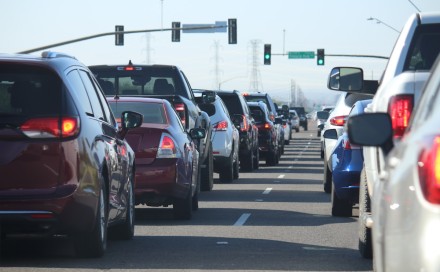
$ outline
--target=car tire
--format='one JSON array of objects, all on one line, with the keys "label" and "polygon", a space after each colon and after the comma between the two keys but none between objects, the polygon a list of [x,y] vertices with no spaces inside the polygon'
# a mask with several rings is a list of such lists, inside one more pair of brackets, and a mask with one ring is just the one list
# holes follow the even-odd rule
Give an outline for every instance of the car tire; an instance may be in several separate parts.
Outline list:
[{"label": "car tire", "polygon": [[327,161],[328,160],[324,159],[324,169],[323,182],[323,186],[324,192],[329,194],[330,193],[332,192],[332,174],[330,170],[329,171],[329,166]]},{"label": "car tire", "polygon": [[239,177],[239,161],[238,154],[239,153],[235,152],[235,147],[234,149],[234,155],[235,153],[234,157],[235,157],[233,161],[234,161],[233,164],[233,179],[238,179]]},{"label": "car tire", "polygon": [[201,176],[201,172],[202,171],[198,170],[197,177],[196,190],[193,197],[192,198],[192,209],[193,211],[197,211],[199,207],[199,196],[200,190]]},{"label": "car tire", "polygon": [[75,237],[74,242],[75,252],[78,257],[93,258],[102,257],[106,249],[107,243],[107,234],[108,212],[108,201],[106,200],[107,196],[105,188],[104,182],[101,181],[101,186],[98,198],[98,204],[96,218],[94,226],[91,232],[85,232],[80,233]]},{"label": "car tire", "polygon": [[343,217],[351,217],[352,215],[352,205],[349,201],[341,199],[337,196],[333,180],[332,183],[331,205],[332,206],[331,211],[332,216]]},{"label": "car tire", "polygon": [[183,199],[178,198],[174,199],[173,206],[173,210],[174,218],[180,220],[190,220],[192,217],[192,213],[193,209],[192,205],[193,201],[193,197],[191,197],[191,189],[187,196]]},{"label": "car tire", "polygon": [[233,154],[232,152],[231,154],[228,161],[223,165],[222,169],[219,173],[219,177],[221,182],[226,183],[232,183],[234,175],[234,171]]},{"label": "car tire", "polygon": [[213,188],[214,180],[213,175],[214,169],[213,162],[212,145],[210,141],[208,153],[208,157],[205,159],[204,166],[201,170],[201,188],[200,186],[201,191],[211,191]]},{"label": "car tire", "polygon": [[304,127],[304,131],[307,131],[308,129],[308,127],[307,122]]},{"label": "car tire", "polygon": [[358,247],[360,254],[363,258],[370,259],[373,257],[372,236],[371,229],[367,227],[362,219],[366,213],[371,213],[371,206],[370,198],[368,193],[367,182],[366,176],[365,169],[362,169],[361,174],[359,194],[359,240]]},{"label": "car tire", "polygon": [[254,158],[253,164],[253,168],[256,170],[260,169],[259,168],[259,159],[260,161],[259,151],[258,144],[254,151],[254,153],[253,160]]},{"label": "car tire", "polygon": [[252,171],[254,168],[253,153],[251,149],[247,154],[244,159],[240,160],[241,167],[243,171],[248,172],[252,172]]},{"label": "car tire", "polygon": [[299,131],[299,127],[294,129],[296,130],[295,131],[298,133]]},{"label": "car tire", "polygon": [[285,140],[284,144],[287,145],[291,144],[290,143],[290,140]]},{"label": "car tire", "polygon": [[131,174],[130,178],[128,182],[127,199],[127,203],[126,218],[122,224],[113,227],[109,229],[109,237],[112,239],[124,240],[128,240],[132,239],[134,235],[135,217],[135,200],[133,184],[134,178],[133,174]]},{"label": "car tire", "polygon": [[275,166],[277,164],[278,152],[277,152],[274,150],[271,151],[270,150],[266,156],[266,165],[271,166]]}]

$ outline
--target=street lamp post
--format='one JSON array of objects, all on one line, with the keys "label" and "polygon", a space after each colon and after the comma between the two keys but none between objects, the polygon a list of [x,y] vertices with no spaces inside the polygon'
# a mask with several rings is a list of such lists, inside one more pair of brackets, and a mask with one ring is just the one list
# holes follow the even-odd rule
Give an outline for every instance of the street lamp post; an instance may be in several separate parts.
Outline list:
[{"label": "street lamp post", "polygon": [[367,18],[367,20],[374,20],[377,22],[375,23],[382,24],[395,31],[398,33],[399,33],[401,32],[391,26],[380,20],[376,18],[370,17],[371,18]]}]

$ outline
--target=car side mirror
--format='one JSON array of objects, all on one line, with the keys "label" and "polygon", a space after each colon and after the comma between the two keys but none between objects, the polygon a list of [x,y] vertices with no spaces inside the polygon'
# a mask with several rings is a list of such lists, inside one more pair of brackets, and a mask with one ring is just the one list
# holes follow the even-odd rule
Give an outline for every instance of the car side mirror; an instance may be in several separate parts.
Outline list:
[{"label": "car side mirror", "polygon": [[354,144],[365,146],[373,146],[380,147],[386,156],[390,152],[394,145],[393,140],[393,132],[391,118],[388,113],[366,113],[352,116],[347,120],[347,130],[350,142]]},{"label": "car side mirror", "polygon": [[331,70],[330,75],[328,79],[328,88],[332,90],[344,91],[348,92],[353,91],[361,91],[363,88],[363,71],[361,68],[345,67],[336,67]]},{"label": "car side mirror", "polygon": [[118,135],[120,139],[124,139],[126,134],[127,134],[128,130],[139,127],[142,125],[143,121],[143,115],[139,113],[131,111],[123,111],[121,115],[121,128],[118,132]]},{"label": "car side mirror", "polygon": [[190,129],[189,133],[191,138],[194,139],[201,139],[205,138],[206,134],[206,130],[202,128],[192,128],[194,129]]},{"label": "car side mirror", "polygon": [[215,102],[216,97],[216,93],[213,91],[203,91],[202,96],[202,103],[205,104],[209,104]]}]

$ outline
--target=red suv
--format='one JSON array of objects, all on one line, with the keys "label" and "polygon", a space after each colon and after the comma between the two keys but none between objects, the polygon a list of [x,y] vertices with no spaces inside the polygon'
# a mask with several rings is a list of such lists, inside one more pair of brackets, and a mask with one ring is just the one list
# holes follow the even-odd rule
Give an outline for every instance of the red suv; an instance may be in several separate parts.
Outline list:
[{"label": "red suv", "polygon": [[107,227],[111,227],[112,232],[116,238],[130,239],[134,236],[134,179],[135,172],[133,151],[124,139],[128,129],[138,127],[142,122],[142,115],[132,112],[124,112],[121,117],[123,126],[119,129],[101,89],[87,67],[72,57],[52,52],[44,52],[41,57],[22,55],[0,55],[0,151],[0,236],[2,240],[17,236],[39,236],[68,235],[74,238],[74,243],[77,255],[85,257],[100,257],[106,249]]}]

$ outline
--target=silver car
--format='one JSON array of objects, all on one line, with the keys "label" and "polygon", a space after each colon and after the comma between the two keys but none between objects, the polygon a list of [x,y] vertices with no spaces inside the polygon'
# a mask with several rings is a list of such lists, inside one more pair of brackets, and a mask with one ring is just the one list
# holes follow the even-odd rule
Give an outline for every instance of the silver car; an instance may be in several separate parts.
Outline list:
[{"label": "silver car", "polygon": [[214,171],[218,173],[221,182],[229,183],[239,178],[239,133],[232,121],[228,111],[221,98],[217,94],[214,103],[205,104],[199,101],[202,93],[197,90],[193,90],[199,105],[200,109],[206,112],[210,117],[212,128],[212,133],[211,138],[213,151],[214,167]]},{"label": "silver car", "polygon": [[[380,181],[374,183],[374,196],[371,200],[371,205],[374,228],[372,228],[372,242],[375,265],[377,271],[440,271],[440,132],[440,59],[438,58],[414,112],[401,140],[393,142],[393,130],[390,115],[386,113],[369,113],[348,119],[348,128],[350,139],[353,143],[361,144],[365,146],[380,146],[383,152],[385,163],[381,170]],[[361,194],[360,201],[363,199]]]}]

